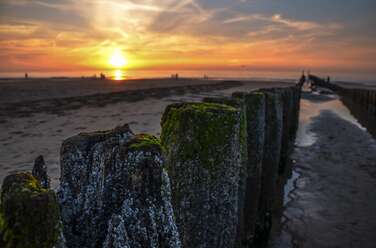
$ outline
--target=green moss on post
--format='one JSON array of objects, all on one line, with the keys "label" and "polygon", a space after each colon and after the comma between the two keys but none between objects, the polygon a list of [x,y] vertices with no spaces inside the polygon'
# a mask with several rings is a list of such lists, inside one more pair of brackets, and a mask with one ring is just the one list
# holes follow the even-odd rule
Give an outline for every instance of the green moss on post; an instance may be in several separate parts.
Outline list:
[{"label": "green moss on post", "polygon": [[0,223],[0,232],[2,237],[3,247],[10,248],[52,248],[56,243],[60,231],[59,220],[59,209],[54,191],[42,188],[38,181],[29,173],[18,173],[7,176],[3,182],[1,194]]},{"label": "green moss on post", "polygon": [[141,150],[146,151],[155,150],[159,152],[161,152],[161,143],[159,139],[152,135],[146,134],[136,134],[135,137],[128,142],[128,148],[132,150]]},{"label": "green moss on post", "polygon": [[173,204],[178,228],[180,232],[182,243],[184,248],[195,247],[234,247],[238,222],[238,191],[241,165],[240,156],[240,127],[241,115],[238,109],[228,105],[213,103],[187,103],[185,104],[176,104],[168,106],[162,118],[162,143],[165,149],[168,171],[171,178]]},{"label": "green moss on post", "polygon": [[[246,105],[245,101],[243,97],[232,97],[234,98],[226,97],[208,97],[203,99],[204,102],[224,104],[232,106],[239,109],[241,112],[240,128],[239,132],[240,144],[241,164],[239,185],[238,190],[238,226],[236,242],[237,242],[236,247],[240,247],[243,239],[242,237],[244,232],[245,216],[245,207],[247,186],[248,168],[248,161],[247,138],[247,120]],[[242,95],[244,93],[237,93]]]}]

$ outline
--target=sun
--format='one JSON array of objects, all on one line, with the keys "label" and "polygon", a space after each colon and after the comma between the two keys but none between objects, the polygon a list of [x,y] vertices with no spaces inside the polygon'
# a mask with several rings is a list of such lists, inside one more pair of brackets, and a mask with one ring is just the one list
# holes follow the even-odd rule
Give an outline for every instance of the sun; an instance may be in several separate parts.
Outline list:
[{"label": "sun", "polygon": [[110,57],[109,62],[112,66],[116,68],[120,68],[126,65],[127,63],[127,61],[122,53],[120,49],[116,49],[112,54]]}]

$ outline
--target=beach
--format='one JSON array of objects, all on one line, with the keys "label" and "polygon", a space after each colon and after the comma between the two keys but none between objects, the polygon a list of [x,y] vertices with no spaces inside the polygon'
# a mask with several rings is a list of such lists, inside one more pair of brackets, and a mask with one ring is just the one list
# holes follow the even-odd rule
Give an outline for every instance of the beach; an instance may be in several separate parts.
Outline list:
[{"label": "beach", "polygon": [[147,133],[160,136],[160,120],[166,106],[172,103],[181,102],[197,102],[208,96],[224,96],[236,91],[250,91],[258,88],[273,87],[282,87],[290,85],[294,82],[262,81],[234,81],[212,80],[184,79],[175,80],[169,79],[152,79],[123,81],[76,79],[71,80],[65,79],[34,79],[32,80],[19,80],[0,82],[0,89],[1,94],[0,121],[0,183],[8,173],[16,171],[31,170],[35,158],[40,155],[44,156],[53,187],[57,186],[60,177],[59,154],[62,141],[81,132],[88,132],[111,129],[117,126],[129,123],[132,130],[136,133]]}]

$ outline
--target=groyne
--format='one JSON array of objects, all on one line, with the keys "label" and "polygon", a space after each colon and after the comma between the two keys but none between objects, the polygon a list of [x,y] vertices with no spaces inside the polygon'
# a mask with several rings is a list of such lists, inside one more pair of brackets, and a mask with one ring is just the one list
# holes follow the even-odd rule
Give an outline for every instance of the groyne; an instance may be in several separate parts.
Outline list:
[{"label": "groyne", "polygon": [[342,101],[351,112],[364,127],[376,138],[376,89],[355,88],[345,87],[328,81],[313,75],[309,75],[309,79],[312,83],[313,86],[317,86],[330,89],[336,93],[340,96]]},{"label": "groyne", "polygon": [[[145,247],[224,247],[258,247],[267,240],[272,225],[273,205],[277,198],[277,179],[289,169],[289,158],[293,148],[298,125],[301,87],[304,82],[303,78],[295,85],[284,88],[262,89],[250,92],[236,92],[230,97],[204,99],[203,102],[174,104],[167,107],[161,121],[162,130],[161,139],[147,134],[136,134],[126,125],[105,132],[82,133],[64,141],[61,150],[61,180],[57,192],[51,191],[43,158],[39,157],[34,165],[33,174],[16,173],[7,177],[2,187],[0,213],[0,236],[3,247],[22,247],[30,238],[30,231],[20,231],[14,221],[14,216],[24,217],[28,209],[9,209],[7,199],[17,199],[16,191],[8,189],[18,188],[27,196],[47,194],[49,200],[37,202],[44,206],[37,210],[39,218],[27,218],[28,225],[50,229],[44,237],[37,236],[33,243],[44,242],[45,246],[29,246],[34,247],[101,247],[106,248]],[[20,177],[26,180],[12,180]],[[30,201],[26,196],[22,201]],[[22,223],[22,219],[17,219],[17,223]]]}]

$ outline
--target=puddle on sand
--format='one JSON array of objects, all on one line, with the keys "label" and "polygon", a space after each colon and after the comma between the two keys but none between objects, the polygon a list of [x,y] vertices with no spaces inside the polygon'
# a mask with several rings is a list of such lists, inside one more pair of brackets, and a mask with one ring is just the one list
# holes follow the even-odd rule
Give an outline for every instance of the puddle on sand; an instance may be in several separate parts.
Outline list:
[{"label": "puddle on sand", "polygon": [[348,108],[339,100],[338,96],[334,95],[321,95],[313,93],[303,93],[300,106],[299,129],[298,127],[296,142],[295,141],[296,146],[301,147],[305,147],[313,145],[317,139],[316,134],[310,130],[312,121],[315,117],[319,116],[322,111],[330,111],[336,114],[341,118],[350,122],[355,125],[361,129],[366,131],[366,128],[361,125],[353,116],[350,112]]},{"label": "puddle on sand", "polygon": [[295,184],[300,175],[299,171],[295,168],[293,168],[292,173],[290,177],[286,182],[284,186],[283,204],[283,206],[285,206],[292,200],[292,196],[290,195],[295,188],[296,188]]},{"label": "puddle on sand", "polygon": [[[312,145],[317,141],[317,136],[311,129],[311,125],[315,117],[319,116],[322,111],[330,111],[336,114],[341,118],[350,122],[362,130],[366,130],[350,112],[348,108],[343,104],[337,95],[322,95],[315,93],[311,93],[303,92],[300,107],[299,125],[295,145],[298,147],[307,147]],[[275,210],[276,214],[273,218],[273,226],[270,239],[267,248],[284,248],[299,247],[298,245],[299,241],[291,233],[287,231],[285,225],[287,224],[288,220],[284,214],[285,209],[287,208],[290,201],[294,200],[294,190],[296,189],[301,173],[294,165],[295,161],[291,161],[291,171],[286,173],[286,175],[281,176],[279,184],[279,193],[279,197],[284,198],[276,202]]]}]

